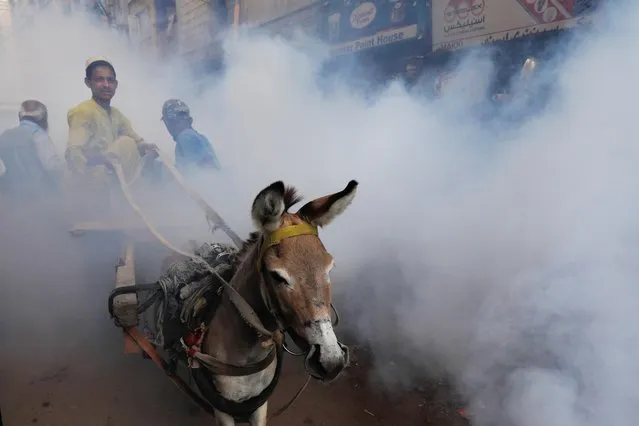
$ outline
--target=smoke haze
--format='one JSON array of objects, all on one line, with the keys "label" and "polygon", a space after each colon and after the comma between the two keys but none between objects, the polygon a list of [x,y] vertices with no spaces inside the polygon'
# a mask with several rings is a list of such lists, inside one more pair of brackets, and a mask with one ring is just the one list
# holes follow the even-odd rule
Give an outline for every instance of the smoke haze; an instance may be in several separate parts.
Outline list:
[{"label": "smoke haze", "polygon": [[[51,134],[62,154],[67,140],[66,110],[90,96],[83,82],[84,61],[98,53],[113,59],[120,85],[113,103],[128,116],[137,132],[171,154],[174,146],[159,118],[163,100],[179,96],[191,106],[195,129],[209,136],[225,170],[218,175],[198,177],[196,187],[242,236],[250,230],[249,206],[258,191],[277,179],[296,186],[309,199],[342,189],[351,178],[360,181],[359,193],[350,209],[322,232],[323,240],[336,259],[333,288],[347,329],[372,348],[379,362],[377,376],[385,386],[407,385],[422,373],[450,375],[469,400],[478,425],[632,426],[639,393],[634,378],[639,376],[638,288],[635,277],[639,271],[639,145],[636,139],[635,101],[639,95],[638,8],[635,4],[607,18],[615,24],[565,48],[567,55],[543,77],[554,81],[554,99],[546,110],[517,128],[505,124],[489,127],[473,118],[469,94],[459,89],[441,101],[428,101],[408,93],[400,83],[393,83],[371,98],[354,93],[344,79],[333,80],[321,91],[317,77],[327,49],[313,42],[311,55],[278,39],[244,36],[227,44],[227,70],[202,92],[179,65],[158,64],[128,48],[126,41],[77,18],[41,16],[32,29],[14,34],[15,45],[0,53],[0,92],[5,101],[41,100],[49,107]],[[153,213],[168,221],[190,222],[195,216],[178,198],[165,200]],[[491,63],[471,57],[462,63],[462,71],[474,68],[487,90]],[[21,266],[16,258],[2,272],[9,275]],[[399,357],[407,361],[390,367],[387,361]],[[42,252],[53,247],[52,243],[40,241]]]}]

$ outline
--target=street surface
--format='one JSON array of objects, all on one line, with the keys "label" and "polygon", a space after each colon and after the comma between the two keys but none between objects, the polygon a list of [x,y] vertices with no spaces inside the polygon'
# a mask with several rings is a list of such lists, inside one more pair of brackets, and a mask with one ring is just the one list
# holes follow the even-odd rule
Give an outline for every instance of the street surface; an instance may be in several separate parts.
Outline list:
[{"label": "street surface", "polygon": [[[51,231],[46,222],[22,213],[12,220],[4,215],[0,235],[0,284],[3,292],[0,298],[0,405],[5,426],[212,426],[214,420],[189,401],[154,364],[138,355],[124,355],[122,333],[112,324],[107,311],[107,297],[113,286],[117,252],[108,241],[92,242],[88,238],[69,241],[67,234]],[[269,426],[315,425],[348,426],[362,425],[409,426],[423,425],[452,426],[465,424],[446,400],[446,394],[435,389],[394,396],[392,400],[370,387],[367,355],[355,351],[354,365],[332,385],[313,382],[291,408],[278,418],[270,422]],[[271,401],[271,412],[276,411],[294,395],[305,379],[301,360],[287,356],[281,382]]]}]

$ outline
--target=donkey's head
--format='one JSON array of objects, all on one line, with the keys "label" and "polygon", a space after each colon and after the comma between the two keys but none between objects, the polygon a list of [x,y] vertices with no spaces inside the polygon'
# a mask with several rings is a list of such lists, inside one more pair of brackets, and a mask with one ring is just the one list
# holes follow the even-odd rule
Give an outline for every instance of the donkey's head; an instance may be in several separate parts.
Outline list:
[{"label": "donkey's head", "polygon": [[294,332],[302,341],[297,344],[307,345],[306,367],[313,376],[322,380],[334,380],[346,365],[345,348],[338,342],[331,323],[331,287],[330,272],[334,264],[333,258],[327,251],[318,236],[318,228],[328,225],[349,206],[355,196],[358,183],[351,180],[344,190],[309,202],[295,213],[288,212],[289,207],[301,200],[296,194],[294,189],[285,187],[283,182],[277,181],[258,193],[252,205],[252,220],[262,235],[258,265],[265,289],[265,299],[283,326]]}]

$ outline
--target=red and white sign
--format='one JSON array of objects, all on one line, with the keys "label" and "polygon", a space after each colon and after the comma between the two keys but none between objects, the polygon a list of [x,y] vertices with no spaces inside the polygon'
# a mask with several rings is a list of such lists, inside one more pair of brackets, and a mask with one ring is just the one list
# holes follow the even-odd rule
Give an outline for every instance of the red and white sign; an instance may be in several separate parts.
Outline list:
[{"label": "red and white sign", "polygon": [[521,37],[544,31],[575,26],[580,24],[581,20],[572,15],[574,0],[432,0],[432,32],[433,51],[442,50],[454,50],[469,46],[501,40]]}]

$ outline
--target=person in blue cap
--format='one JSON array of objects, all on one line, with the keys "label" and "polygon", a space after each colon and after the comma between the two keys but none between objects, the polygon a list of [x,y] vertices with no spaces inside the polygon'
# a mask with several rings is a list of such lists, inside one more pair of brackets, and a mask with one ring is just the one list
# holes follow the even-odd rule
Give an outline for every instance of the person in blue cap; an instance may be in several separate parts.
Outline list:
[{"label": "person in blue cap", "polygon": [[178,99],[169,99],[164,104],[162,110],[162,120],[176,143],[175,150],[175,157],[176,167],[183,173],[187,173],[193,170],[211,169],[216,170],[220,170],[220,164],[211,144],[205,136],[193,129],[192,125],[193,121],[191,116],[189,107],[182,101]]}]

